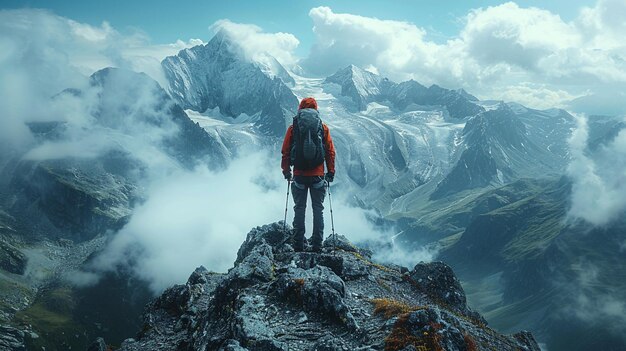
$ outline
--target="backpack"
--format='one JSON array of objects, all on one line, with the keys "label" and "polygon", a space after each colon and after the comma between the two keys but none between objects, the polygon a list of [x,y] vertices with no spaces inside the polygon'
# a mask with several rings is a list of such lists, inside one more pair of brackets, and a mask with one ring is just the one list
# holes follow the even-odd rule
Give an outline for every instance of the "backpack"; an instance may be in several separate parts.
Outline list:
[{"label": "backpack", "polygon": [[291,164],[295,169],[302,170],[310,170],[315,168],[324,162],[325,153],[324,149],[323,136],[324,132],[322,123],[317,110],[309,108],[301,109],[293,119],[293,127],[292,131],[293,141],[291,148]]}]

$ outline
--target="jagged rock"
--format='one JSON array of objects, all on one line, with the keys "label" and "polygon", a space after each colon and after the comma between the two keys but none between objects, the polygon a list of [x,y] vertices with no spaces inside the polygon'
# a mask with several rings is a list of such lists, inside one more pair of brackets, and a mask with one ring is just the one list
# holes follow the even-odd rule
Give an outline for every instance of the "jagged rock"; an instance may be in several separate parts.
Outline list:
[{"label": "jagged rock", "polygon": [[327,267],[321,266],[317,266],[306,270],[299,268],[289,267],[288,271],[280,275],[276,282],[276,292],[281,296],[295,301],[302,304],[305,309],[327,315],[340,321],[352,329],[357,329],[358,327],[356,322],[343,300],[346,294],[344,281],[340,278],[331,270]]},{"label": "jagged rock", "polygon": [[[461,350],[466,350],[466,344],[463,335],[460,330],[441,316],[438,310],[429,308],[412,312],[404,316],[406,318],[399,318],[394,327],[394,332],[398,332],[402,334],[406,332],[418,339],[429,349],[433,347],[435,343],[442,349],[450,351]],[[435,335],[438,339],[433,339]]]},{"label": "jagged rock", "polygon": [[380,76],[353,65],[351,65],[338,71],[333,75],[326,78],[324,83],[334,83],[341,86],[341,95],[350,98],[358,110],[365,110],[368,103],[375,101],[379,102],[384,101],[390,102],[396,109],[403,110],[412,105],[442,105],[453,118],[461,118],[474,115],[484,110],[484,108],[475,103],[477,99],[463,90],[449,90],[434,84],[428,88],[413,80],[403,82],[398,84]]},{"label": "jagged rock", "polygon": [[155,308],[162,309],[166,311],[173,316],[181,316],[187,308],[187,302],[189,301],[190,295],[189,287],[186,285],[176,285],[165,290],[163,294],[155,300],[154,305]]},{"label": "jagged rock", "polygon": [[107,351],[108,349],[106,343],[103,338],[99,337],[88,347],[87,351]]},{"label": "jagged rock", "polygon": [[27,257],[23,253],[13,246],[7,243],[0,241],[0,268],[8,272],[21,275],[25,273],[27,262]]},{"label": "jagged rock", "polygon": [[190,276],[187,283],[189,285],[206,284],[207,282],[207,275],[211,273],[203,266],[199,266],[201,267],[196,268],[192,274]]},{"label": "jagged rock", "polygon": [[0,325],[0,350],[25,351],[27,350],[24,341],[24,332],[18,329],[8,326]]},{"label": "jagged rock", "polygon": [[339,249],[350,252],[359,252],[359,248],[358,248],[348,241],[346,237],[337,233],[336,235],[330,235],[325,239],[323,243],[323,247],[329,249]]},{"label": "jagged rock", "polygon": [[166,290],[163,294],[147,307],[143,318],[144,324],[136,339],[127,339],[121,344],[121,349],[137,351],[150,350],[168,350],[172,349],[189,350],[194,350],[191,346],[197,335],[202,316],[207,310],[214,291],[223,279],[225,275],[209,272],[205,267],[199,267],[193,272],[185,285],[178,285]]},{"label": "jagged rock", "polygon": [[367,252],[356,247],[343,237],[337,237],[342,244],[325,246],[322,253],[294,252],[288,245],[290,230],[283,231],[282,222],[252,229],[241,247],[234,267],[226,274],[214,274],[201,267],[193,272],[186,284],[170,288],[146,309],[144,331],[135,339],[126,340],[121,347],[122,351],[157,350],[221,350],[226,351],[291,350],[419,350],[430,345],[433,349],[468,350],[470,344],[478,349],[517,350],[539,350],[532,336],[522,333],[511,336],[501,335],[490,329],[467,308],[464,293],[449,267],[441,263],[422,263],[406,275],[399,267],[372,263]]},{"label": "jagged rock", "polygon": [[521,331],[517,333],[512,335],[512,337],[519,341],[521,344],[526,346],[526,350],[533,351],[540,351],[540,349],[533,335],[528,331]]},{"label": "jagged rock", "polygon": [[317,265],[328,267],[336,274],[344,280],[352,280],[369,275],[371,271],[372,265],[367,263],[369,259],[361,255],[357,252],[352,252],[348,257],[344,254],[338,254],[333,250],[328,253],[322,254],[306,253],[308,252],[290,254],[293,263],[298,267],[305,269],[311,268]]},{"label": "jagged rock", "polygon": [[266,344],[269,348],[273,347],[280,350],[283,347],[273,341],[275,335],[273,330],[265,322],[265,318],[259,312],[267,306],[267,302],[263,296],[256,295],[254,296],[242,296],[237,302],[237,310],[238,312],[233,325],[234,336],[245,344]]},{"label": "jagged rock", "polygon": [[315,345],[315,350],[320,351],[330,351],[341,350],[341,342],[335,338],[334,338],[330,336],[325,336],[321,338],[320,338]]},{"label": "jagged rock", "polygon": [[410,277],[416,282],[420,289],[432,297],[448,304],[453,307],[463,310],[467,307],[465,294],[460,283],[449,266],[442,262],[422,263],[416,265],[413,270],[409,273]]},{"label": "jagged rock", "polygon": [[254,228],[248,233],[246,239],[239,248],[235,265],[241,262],[254,248],[263,244],[267,244],[274,250],[275,250],[289,243],[291,231],[291,226],[285,226],[285,230],[283,230],[283,226],[280,222]]},{"label": "jagged rock", "polygon": [[272,249],[269,245],[264,243],[256,247],[243,259],[241,263],[235,266],[229,273],[230,279],[236,279],[240,281],[244,284],[251,283],[256,280],[266,282],[271,280],[274,276],[273,259],[273,253]]},{"label": "jagged rock", "polygon": [[241,347],[238,341],[236,340],[227,340],[225,345],[221,348],[220,347],[219,351],[249,351],[245,348]]},{"label": "jagged rock", "polygon": [[280,136],[284,134],[286,118],[293,116],[291,110],[298,105],[298,99],[284,82],[293,84],[293,80],[282,66],[273,58],[268,56],[269,61],[260,65],[248,61],[242,53],[244,49],[225,31],[220,31],[206,44],[182,50],[176,55],[167,57],[162,61],[163,70],[168,81],[170,94],[183,108],[203,112],[209,109],[218,108],[223,115],[235,118],[243,113],[254,118],[254,124],[260,132],[274,136]]}]

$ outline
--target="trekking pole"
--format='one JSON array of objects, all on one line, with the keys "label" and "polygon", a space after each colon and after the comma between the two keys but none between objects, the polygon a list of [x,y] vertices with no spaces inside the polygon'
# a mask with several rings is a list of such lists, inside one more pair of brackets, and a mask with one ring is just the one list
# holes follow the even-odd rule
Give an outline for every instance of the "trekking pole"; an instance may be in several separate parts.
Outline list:
[{"label": "trekking pole", "polygon": [[331,221],[332,235],[335,248],[335,252],[337,249],[337,240],[335,232],[334,223],[333,213],[332,204],[332,200],[330,188],[330,182],[326,181],[328,190],[329,200],[330,213],[331,217]]},{"label": "trekking pole", "polygon": [[286,234],[286,222],[288,207],[288,202],[290,191],[290,189],[291,179],[288,179],[287,193],[286,200],[285,212],[283,226],[283,233]]}]

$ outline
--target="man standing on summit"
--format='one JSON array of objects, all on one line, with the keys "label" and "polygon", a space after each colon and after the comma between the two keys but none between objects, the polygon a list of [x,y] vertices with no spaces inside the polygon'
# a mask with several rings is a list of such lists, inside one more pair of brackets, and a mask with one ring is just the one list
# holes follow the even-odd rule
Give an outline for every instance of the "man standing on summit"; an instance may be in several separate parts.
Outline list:
[{"label": "man standing on summit", "polygon": [[[293,119],[293,123],[287,130],[282,147],[282,160],[281,165],[285,179],[289,181],[293,180],[291,187],[294,203],[294,218],[293,222],[294,232],[293,242],[295,251],[303,251],[305,239],[305,215],[307,196],[310,192],[313,212],[313,230],[311,242],[313,251],[320,252],[322,247],[324,225],[323,212],[323,203],[326,192],[325,185],[333,181],[335,172],[335,151],[328,127],[320,119],[316,100],[310,96],[301,100],[297,114]],[[328,172],[324,173],[324,162]],[[292,179],[291,165],[294,169]]]}]

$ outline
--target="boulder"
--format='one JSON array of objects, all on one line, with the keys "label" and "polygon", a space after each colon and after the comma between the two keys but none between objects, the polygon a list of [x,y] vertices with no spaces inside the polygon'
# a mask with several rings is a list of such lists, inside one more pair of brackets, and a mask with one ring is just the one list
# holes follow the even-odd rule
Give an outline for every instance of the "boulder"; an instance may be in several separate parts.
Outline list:
[{"label": "boulder", "polygon": [[25,273],[26,268],[28,259],[22,252],[13,246],[7,243],[0,241],[0,268],[10,273],[21,275]]},{"label": "boulder", "polygon": [[290,226],[285,226],[285,230],[283,230],[283,226],[281,222],[260,226],[252,229],[247,235],[246,239],[239,248],[235,265],[239,264],[253,249],[263,244],[269,245],[274,250],[281,248],[283,248],[285,244],[289,244],[292,230]]},{"label": "boulder", "polygon": [[230,280],[236,280],[240,282],[239,285],[242,286],[248,285],[257,282],[267,282],[273,279],[274,275],[273,254],[272,247],[266,243],[262,243],[253,248],[234,268],[229,271],[228,278]]},{"label": "boulder", "polygon": [[421,262],[415,266],[413,270],[408,273],[416,288],[425,293],[429,296],[459,310],[463,311],[467,309],[466,295],[460,283],[449,266],[442,262],[437,262],[425,263]]},{"label": "boulder", "polygon": [[343,300],[346,294],[346,290],[344,281],[328,268],[323,266],[316,266],[310,269],[303,269],[290,267],[287,272],[280,275],[276,281],[275,288],[278,295],[284,297],[301,304],[306,310],[320,313],[321,315],[330,317],[344,324],[352,329],[358,329],[356,321]]},{"label": "boulder", "polygon": [[26,347],[24,343],[24,332],[18,329],[4,325],[0,325],[0,350],[27,351]]},{"label": "boulder", "polygon": [[239,298],[236,305],[236,315],[233,327],[233,331],[234,337],[244,345],[253,345],[253,350],[266,350],[270,351],[277,350],[287,350],[286,346],[275,340],[275,331],[266,322],[263,313],[268,305],[264,297],[258,295],[252,296],[244,295]]}]

